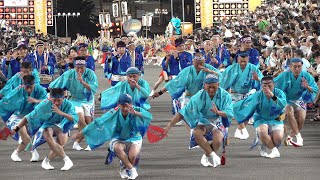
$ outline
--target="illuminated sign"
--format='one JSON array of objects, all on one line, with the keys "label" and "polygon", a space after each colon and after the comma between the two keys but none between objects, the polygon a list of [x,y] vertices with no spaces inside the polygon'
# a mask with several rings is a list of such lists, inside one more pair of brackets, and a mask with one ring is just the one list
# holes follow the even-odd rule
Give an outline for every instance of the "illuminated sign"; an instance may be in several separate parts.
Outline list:
[{"label": "illuminated sign", "polygon": [[21,7],[28,6],[28,0],[4,0],[3,3],[4,1],[4,6],[7,7],[18,7],[16,6]]},{"label": "illuminated sign", "polygon": [[195,11],[195,24],[201,24],[201,28],[207,27],[211,27],[214,23],[218,23],[222,21],[222,20],[226,20],[235,18],[240,15],[245,14],[250,10],[250,11],[254,11],[257,6],[261,5],[261,0],[196,0],[194,1]]},{"label": "illuminated sign", "polygon": [[212,27],[213,23],[213,5],[212,0],[201,0],[200,3],[201,9],[200,7],[201,15],[200,13],[201,19],[201,27],[203,28],[208,27]]},{"label": "illuminated sign", "polygon": [[[35,12],[38,11],[35,6],[35,4],[36,0],[31,0],[27,1],[27,5],[25,7],[24,1],[21,1],[21,3],[13,3],[18,5],[13,6],[5,6],[8,0],[0,0],[0,19],[4,19],[5,20],[7,24],[16,25],[31,26],[35,26],[36,23],[35,18]],[[46,26],[53,26],[53,5],[52,0],[41,0],[42,5],[37,7],[41,7],[41,9],[45,11],[45,13],[41,19],[45,19],[45,22]],[[9,2],[13,2],[12,0]]]},{"label": "illuminated sign", "polygon": [[200,7],[201,3],[200,5],[200,0],[195,0],[195,22],[196,24],[201,23],[201,12]]},{"label": "illuminated sign", "polygon": [[53,5],[52,0],[47,0],[46,3],[46,9],[47,13],[46,11],[47,20],[46,22],[47,26],[53,26]]},{"label": "illuminated sign", "polygon": [[[248,12],[249,4],[249,0],[213,0],[213,16],[214,22],[219,22],[225,19],[227,20],[230,19],[234,18],[244,13]],[[256,1],[258,0],[254,0],[252,1]]]},{"label": "illuminated sign", "polygon": [[219,3],[241,3],[244,1],[242,0],[219,0]]},{"label": "illuminated sign", "polygon": [[39,31],[43,33],[45,33],[47,32],[47,28],[46,21],[47,23],[46,14],[46,0],[34,0],[34,6],[35,10],[34,14],[35,18],[35,28],[37,32]]},{"label": "illuminated sign", "polygon": [[35,22],[34,21],[34,2],[33,0],[29,0],[28,3],[28,5],[26,6],[17,5],[13,7],[7,6],[5,6],[5,2],[4,0],[0,0],[0,19],[4,19],[5,20],[7,24],[16,25],[34,26]]}]

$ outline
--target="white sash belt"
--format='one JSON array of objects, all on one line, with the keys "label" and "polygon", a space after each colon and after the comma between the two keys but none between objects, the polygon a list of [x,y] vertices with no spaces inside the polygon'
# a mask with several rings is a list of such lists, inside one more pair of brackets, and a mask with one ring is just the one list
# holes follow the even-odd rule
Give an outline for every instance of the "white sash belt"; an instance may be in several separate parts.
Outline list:
[{"label": "white sash belt", "polygon": [[127,80],[127,76],[116,75],[112,74],[111,79],[111,81],[122,81],[120,82],[125,81]]}]

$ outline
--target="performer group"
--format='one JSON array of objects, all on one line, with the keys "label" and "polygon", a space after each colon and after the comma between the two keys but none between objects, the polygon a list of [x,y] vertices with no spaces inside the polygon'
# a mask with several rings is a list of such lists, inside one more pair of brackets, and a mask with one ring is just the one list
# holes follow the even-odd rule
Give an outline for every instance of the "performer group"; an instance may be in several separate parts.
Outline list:
[{"label": "performer group", "polygon": [[[297,16],[285,15],[286,10],[279,7],[279,14],[292,18],[292,27],[282,27],[272,33],[274,23],[272,17],[259,15],[256,32],[244,28],[246,24],[240,18],[238,23],[227,20],[219,26],[186,36],[155,37],[153,40],[124,36],[110,40],[90,41],[82,35],[69,47],[59,52],[55,51],[56,46],[51,46],[45,37],[40,37],[33,48],[24,38],[18,41],[15,47],[8,47],[2,61],[0,77],[3,86],[0,91],[0,116],[3,121],[3,129],[0,134],[3,140],[11,137],[17,141],[17,149],[12,149],[11,160],[17,162],[23,161],[21,154],[26,150],[31,152],[31,162],[38,162],[43,156],[41,167],[46,170],[56,169],[49,163],[55,158],[63,159],[62,171],[70,170],[75,165],[63,148],[71,141],[73,151],[93,151],[108,142],[106,164],[110,164],[116,158],[120,160],[119,176],[124,179],[137,179],[138,169],[143,138],[149,131],[149,125],[153,119],[150,102],[166,93],[171,96],[170,101],[173,105],[167,110],[174,115],[163,128],[163,136],[173,134],[171,127],[178,125],[187,130],[190,141],[189,149],[201,148],[204,154],[199,156],[200,164],[205,167],[217,167],[225,164],[225,157],[219,155],[229,145],[230,137],[245,140],[252,136],[256,139],[251,148],[258,147],[260,156],[268,158],[280,158],[279,145],[299,147],[305,146],[302,131],[308,109],[319,107],[318,81],[320,73],[320,30],[304,24],[300,25]],[[150,75],[145,70],[153,63],[161,67],[158,80],[153,87],[143,78]],[[108,83],[109,87],[98,95],[98,75],[95,71],[100,63],[103,67],[104,83]],[[48,144],[50,150],[47,155],[39,155],[37,148],[44,143]],[[93,114],[98,107],[105,112],[100,118]],[[255,133],[250,134],[246,127],[253,124]],[[231,122],[236,122],[236,131],[230,131]],[[240,24],[233,29],[242,31],[236,32],[227,24]],[[313,19],[316,24],[320,27],[320,19]],[[92,49],[100,54],[99,58],[93,54]],[[101,106],[96,106],[96,101],[101,101]],[[262,10],[276,7],[262,7]],[[319,121],[318,115],[312,120]],[[301,39],[296,44],[294,38]],[[166,85],[158,89],[164,81]],[[285,3],[281,6],[291,6]],[[280,24],[283,19],[277,19]],[[304,31],[298,32],[298,27]],[[288,130],[284,131],[287,123]]]}]

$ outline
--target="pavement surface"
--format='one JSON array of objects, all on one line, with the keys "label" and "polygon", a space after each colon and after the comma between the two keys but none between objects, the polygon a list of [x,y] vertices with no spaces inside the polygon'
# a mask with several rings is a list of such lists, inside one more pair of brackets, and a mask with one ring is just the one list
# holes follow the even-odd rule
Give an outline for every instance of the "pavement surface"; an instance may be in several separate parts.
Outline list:
[{"label": "pavement surface", "polygon": [[[250,136],[248,140],[238,140],[231,137],[230,144],[226,149],[226,165],[215,168],[206,168],[201,166],[200,161],[203,151],[200,149],[188,150],[188,132],[184,126],[175,126],[169,133],[167,138],[155,144],[150,144],[145,137],[141,152],[140,165],[138,171],[139,175],[137,179],[172,179],[176,180],[203,179],[313,179],[320,179],[320,122],[312,122],[308,119],[313,116],[315,112],[308,112],[308,117],[303,131],[301,132],[304,139],[304,147],[298,148],[282,145],[280,148],[281,158],[271,159],[260,157],[258,149],[249,151],[250,146],[254,138],[254,130],[251,125],[247,128],[249,132]],[[48,171],[41,168],[41,161],[47,154],[49,149],[47,143],[37,148],[40,155],[40,162],[29,162],[31,156],[31,152],[20,152],[20,158],[24,161],[20,162],[14,162],[10,159],[10,155],[17,146],[17,142],[10,138],[5,141],[0,141],[0,180],[28,180],[39,179],[43,180],[56,179],[96,179],[121,179],[119,173],[119,162],[116,158],[111,165],[104,165],[108,142],[96,150],[89,152],[72,150],[72,141],[65,146],[65,151],[74,163],[74,167],[70,170],[66,172],[59,170],[63,165],[63,161],[58,158],[50,162],[56,169]],[[171,109],[170,98],[168,94],[164,94],[158,99],[151,100],[153,119],[152,124],[164,127],[168,121],[172,118]],[[145,74],[144,78],[149,82],[151,88],[158,78],[161,68],[157,66],[150,65],[145,68]],[[102,68],[97,66],[97,75],[99,79],[99,91],[96,95],[107,88],[109,85],[104,77]],[[97,103],[95,116],[99,117],[103,112],[99,110],[99,103]],[[229,131],[231,136],[233,136],[236,126],[234,121]],[[87,147],[83,141],[82,147]],[[4,126],[2,121],[0,127]],[[222,150],[217,154],[220,156]]]}]

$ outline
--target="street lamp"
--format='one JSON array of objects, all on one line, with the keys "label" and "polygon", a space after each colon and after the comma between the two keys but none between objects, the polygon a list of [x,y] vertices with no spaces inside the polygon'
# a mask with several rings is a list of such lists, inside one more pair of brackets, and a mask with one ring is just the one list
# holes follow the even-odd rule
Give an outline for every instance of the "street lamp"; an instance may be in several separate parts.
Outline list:
[{"label": "street lamp", "polygon": [[61,16],[66,18],[66,37],[68,37],[68,17],[72,16],[73,17],[78,17],[80,16],[80,12],[76,12],[70,13],[71,12],[65,13],[66,12],[60,13],[60,12],[56,14],[58,15],[54,15],[55,25],[55,37],[57,37],[57,22],[56,18]]},{"label": "street lamp", "polygon": [[173,18],[173,0],[171,0],[171,18]]}]

